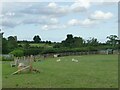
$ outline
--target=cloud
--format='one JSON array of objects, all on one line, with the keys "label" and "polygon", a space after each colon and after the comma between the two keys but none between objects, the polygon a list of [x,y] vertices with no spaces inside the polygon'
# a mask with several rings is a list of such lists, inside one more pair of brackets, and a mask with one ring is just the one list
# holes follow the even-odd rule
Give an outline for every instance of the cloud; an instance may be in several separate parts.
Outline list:
[{"label": "cloud", "polygon": [[0,14],[0,18],[1,18],[5,15]]},{"label": "cloud", "polygon": [[110,12],[96,11],[87,18],[83,20],[73,19],[69,20],[68,23],[69,26],[89,26],[97,24],[103,21],[103,20],[107,20],[112,18],[113,16],[114,15]]},{"label": "cloud", "polygon": [[13,12],[8,12],[4,15],[9,16],[15,16],[15,13]]},{"label": "cloud", "polygon": [[83,20],[81,23],[82,26],[86,26],[93,25],[96,23],[98,23],[92,20],[87,18],[88,19]]},{"label": "cloud", "polygon": [[[59,23],[58,19],[56,18],[60,18],[70,14],[74,12],[75,11],[79,11],[81,8],[83,11],[83,8],[88,8],[90,6],[88,1],[86,0],[81,0],[83,1],[76,2],[70,5],[58,5],[57,3],[53,2],[49,2],[48,4],[46,3],[31,3],[33,4],[29,3],[4,3],[3,8],[2,15],[0,17],[5,18],[11,22],[12,22],[10,26],[10,23],[8,21],[4,20],[3,21],[4,24],[3,25],[7,27],[7,25],[12,28],[13,27],[19,25],[19,23],[17,24],[15,20],[12,19],[14,19],[18,20],[21,19],[21,24],[32,24],[39,25],[37,24],[46,25],[44,24],[49,25],[54,25]],[[44,17],[42,16],[46,17],[44,19],[42,18],[38,18],[40,17]],[[6,25],[5,23],[6,21]]]},{"label": "cloud", "polygon": [[66,28],[66,25],[61,25],[57,24],[55,25],[46,25],[42,26],[42,30],[53,30],[62,29]]},{"label": "cloud", "polygon": [[71,10],[75,12],[78,12],[87,10],[91,5],[89,0],[76,0],[76,2],[71,5]]},{"label": "cloud", "polygon": [[[47,2],[54,1],[52,0],[16,0],[18,1],[14,0],[2,0],[2,2]],[[119,0],[89,0],[92,2],[119,2]],[[73,0],[64,0],[66,1],[62,0],[54,0],[56,2],[73,2]],[[77,0],[77,1],[78,1],[79,0]]]},{"label": "cloud", "polygon": [[109,12],[97,11],[96,11],[88,17],[85,17],[87,18],[83,20],[73,19],[70,20],[65,24],[64,19],[62,22],[63,25],[60,26],[59,18],[60,19],[65,17],[63,16],[72,15],[73,15],[78,12],[82,12],[85,11],[91,7],[91,2],[88,0],[78,0],[74,2],[67,5],[65,4],[59,4],[54,2],[44,3],[19,3],[11,3],[9,7],[9,2],[6,10],[5,5],[4,6],[3,11],[0,17],[5,18],[2,22],[4,27],[11,27],[11,28],[21,24],[26,24],[41,25],[43,29],[49,30],[50,29],[59,29],[64,28],[70,26],[88,26],[92,25],[101,20],[104,20],[109,19],[113,17],[113,14]]},{"label": "cloud", "polygon": [[49,3],[47,7],[47,9],[49,9],[51,13],[50,17],[51,16],[56,17],[61,17],[69,14],[70,12],[69,7],[67,6],[61,6],[53,2],[51,3]]},{"label": "cloud", "polygon": [[86,27],[91,26],[96,24],[100,24],[99,23],[104,21],[105,20],[111,19],[113,16],[114,15],[110,12],[96,11],[94,13],[89,16],[87,16],[89,17],[83,20],[75,19],[73,19],[69,20],[67,24],[69,26],[82,26]]},{"label": "cloud", "polygon": [[52,2],[53,3],[49,3],[48,6],[50,8],[56,9],[58,6],[56,3]]},{"label": "cloud", "polygon": [[42,25],[46,24],[51,25],[59,24],[59,20],[56,18],[49,18],[45,17],[35,18],[30,18],[32,17],[25,19],[21,22],[24,24],[31,24],[38,25]]},{"label": "cloud", "polygon": [[70,19],[72,20],[68,21],[68,25],[77,26],[75,25],[80,25],[80,21],[76,19]]},{"label": "cloud", "polygon": [[90,18],[96,20],[102,20],[109,19],[113,17],[113,14],[110,12],[97,11],[96,11],[92,14],[91,14]]},{"label": "cloud", "polygon": [[0,20],[1,24],[0,24],[4,29],[4,27],[7,28],[13,28],[21,24],[22,24],[22,18],[20,16],[22,15],[19,15],[19,14],[15,12],[12,12],[8,11],[10,12],[5,12],[0,15],[1,19]]},{"label": "cloud", "polygon": [[21,22],[20,21],[16,21],[8,19],[3,19],[2,22],[2,26],[5,27],[13,28],[16,27],[16,26],[21,24]]},{"label": "cloud", "polygon": [[33,5],[30,7],[26,8],[22,10],[21,9],[21,13],[26,14],[30,14],[34,15],[32,14],[39,15],[45,15],[49,17],[62,17],[74,12],[82,12],[89,8],[91,6],[89,0],[80,0],[78,1],[77,1],[70,5],[65,5],[61,6],[63,5],[58,5],[57,3],[53,2],[48,3],[48,5],[40,5],[42,6],[38,5]]},{"label": "cloud", "polygon": [[45,24],[46,22],[44,20],[36,19],[37,18],[31,19],[29,18],[22,21],[23,24],[35,24],[36,25],[41,24]]},{"label": "cloud", "polygon": [[88,19],[81,20],[75,19],[71,19],[69,22],[68,20],[68,25],[71,26],[89,26],[95,24],[95,21],[92,20],[87,18]]},{"label": "cloud", "polygon": [[59,22],[57,18],[51,18],[50,21],[50,23],[55,24],[57,24]]},{"label": "cloud", "polygon": [[87,18],[87,19],[82,20],[76,19],[72,19],[67,22],[68,23],[62,24],[58,23],[54,24],[46,24],[42,26],[42,30],[52,30],[63,29],[68,28],[74,26],[88,27],[96,24],[97,22],[93,20]]},{"label": "cloud", "polygon": [[21,18],[25,16],[26,15],[18,11],[11,11],[7,10],[9,11],[4,11],[4,9],[3,9],[0,16],[2,15],[2,18],[10,18],[8,19],[13,18],[13,19],[16,18]]},{"label": "cloud", "polygon": [[48,5],[40,5],[42,6],[38,5],[34,5],[30,7],[24,9],[20,11],[21,13],[31,15],[44,15],[48,17],[61,17],[67,15],[69,10],[68,9],[68,8],[61,6],[59,6],[55,3],[48,3]]}]

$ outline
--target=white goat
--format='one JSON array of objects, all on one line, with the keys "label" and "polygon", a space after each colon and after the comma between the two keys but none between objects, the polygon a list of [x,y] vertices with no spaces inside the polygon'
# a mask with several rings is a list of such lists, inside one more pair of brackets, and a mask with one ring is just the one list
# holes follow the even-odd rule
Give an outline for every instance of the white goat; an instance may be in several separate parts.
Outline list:
[{"label": "white goat", "polygon": [[77,62],[79,61],[73,58],[72,59],[73,62]]},{"label": "white goat", "polygon": [[59,62],[62,61],[60,60],[62,59],[59,59],[55,61]]}]

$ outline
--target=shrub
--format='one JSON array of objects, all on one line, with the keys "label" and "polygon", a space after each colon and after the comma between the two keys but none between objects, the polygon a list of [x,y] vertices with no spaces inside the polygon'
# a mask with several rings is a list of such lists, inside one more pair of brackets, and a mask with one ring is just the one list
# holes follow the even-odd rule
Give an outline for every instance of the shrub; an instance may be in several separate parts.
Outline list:
[{"label": "shrub", "polygon": [[9,53],[12,54],[17,57],[20,57],[24,55],[24,51],[21,49],[16,49],[11,52]]},{"label": "shrub", "polygon": [[24,49],[24,54],[25,56],[30,55],[36,55],[41,53],[44,48],[42,47],[31,47],[27,49]]}]

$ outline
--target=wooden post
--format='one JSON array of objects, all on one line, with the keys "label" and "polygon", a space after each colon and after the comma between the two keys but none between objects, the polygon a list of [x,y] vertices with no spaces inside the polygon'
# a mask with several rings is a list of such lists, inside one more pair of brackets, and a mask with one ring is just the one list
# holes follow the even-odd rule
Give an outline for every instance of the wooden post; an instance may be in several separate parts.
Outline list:
[{"label": "wooden post", "polygon": [[25,66],[27,65],[24,65],[24,63],[19,63],[18,68],[18,70],[11,75],[13,75],[19,73],[24,70],[27,69],[29,69],[31,73],[32,71],[40,73],[40,71],[36,69],[33,68],[32,64],[34,59],[33,55],[30,56],[22,58],[18,58],[18,61],[20,59],[25,60],[23,59],[27,60],[29,65]]},{"label": "wooden post", "polygon": [[33,69],[32,65],[33,59],[33,55],[30,55],[29,59],[30,61],[29,66],[30,64],[30,71],[31,73]]},{"label": "wooden post", "polygon": [[17,70],[16,72],[12,73],[12,75],[14,75],[21,72],[21,71],[30,67],[31,66],[27,66],[23,68]]}]

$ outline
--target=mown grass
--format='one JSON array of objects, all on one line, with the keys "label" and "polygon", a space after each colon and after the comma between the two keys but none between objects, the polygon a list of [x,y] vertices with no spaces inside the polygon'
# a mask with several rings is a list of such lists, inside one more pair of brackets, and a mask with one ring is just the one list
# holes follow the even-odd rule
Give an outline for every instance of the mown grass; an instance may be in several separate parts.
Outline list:
[{"label": "mown grass", "polygon": [[41,44],[43,43],[38,44],[36,43],[32,43],[34,44],[30,44],[30,46],[37,47],[52,47],[53,45],[54,44],[49,45],[51,44]]},{"label": "mown grass", "polygon": [[[33,47],[49,47],[47,48],[52,47],[53,47],[54,44],[50,44],[40,43],[30,43],[30,46]],[[20,43],[17,45],[22,45],[23,47],[24,43]]]},{"label": "mown grass", "polygon": [[[118,86],[118,56],[116,55],[84,55],[82,56],[72,56],[60,57],[61,61],[60,62],[56,62],[57,59],[60,59],[58,58],[48,58],[44,60],[41,58],[42,61],[35,62],[33,65],[33,66],[41,71],[41,73],[30,73],[28,72],[16,75],[12,75],[10,74],[17,70],[16,68],[12,67],[11,68],[9,62],[3,62],[3,88],[13,88],[11,87],[18,88],[117,88]],[[78,63],[74,62],[72,62],[72,58],[78,59],[79,61]]]}]

